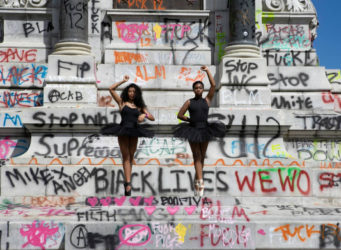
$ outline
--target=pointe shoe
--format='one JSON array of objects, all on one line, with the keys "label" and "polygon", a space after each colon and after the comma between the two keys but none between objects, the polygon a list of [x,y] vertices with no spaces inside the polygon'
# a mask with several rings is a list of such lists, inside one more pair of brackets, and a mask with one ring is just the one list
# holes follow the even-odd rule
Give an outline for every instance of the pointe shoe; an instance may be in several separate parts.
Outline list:
[{"label": "pointe shoe", "polygon": [[195,180],[195,188],[194,195],[196,196],[200,196],[201,198],[204,194],[204,184],[203,179],[198,179],[200,180]]},{"label": "pointe shoe", "polygon": [[[125,196],[131,196],[131,182],[125,182],[124,185],[125,191],[124,189],[125,193]],[[130,190],[128,191],[125,189],[128,187],[130,187]]]}]

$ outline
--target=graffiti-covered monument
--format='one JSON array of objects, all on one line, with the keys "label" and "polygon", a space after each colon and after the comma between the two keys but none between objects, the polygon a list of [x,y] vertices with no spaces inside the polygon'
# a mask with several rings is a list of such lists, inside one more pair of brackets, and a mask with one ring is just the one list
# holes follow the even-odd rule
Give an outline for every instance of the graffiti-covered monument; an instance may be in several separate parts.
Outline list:
[{"label": "graffiti-covered monument", "polygon": [[[25,0],[0,0],[0,143],[1,171],[0,240],[1,249],[277,249],[328,249],[340,247],[341,116],[341,77],[339,69],[328,69],[319,64],[318,53],[313,46],[318,30],[317,11],[309,0]],[[171,136],[179,122],[177,113],[184,102],[193,97],[192,82],[202,80],[207,91],[209,87],[207,75],[199,69],[203,64],[208,66],[217,83],[215,97],[210,109],[209,120],[219,120],[226,125],[226,136],[210,142],[206,155],[204,173],[205,197],[194,197],[194,173],[192,153],[187,141]],[[101,135],[100,129],[107,124],[120,122],[121,118],[118,107],[109,92],[109,87],[122,79],[125,74],[143,89],[144,99],[156,121],[149,124],[156,133],[155,138],[139,138],[132,176],[132,197],[124,197],[122,161],[117,137]]]}]

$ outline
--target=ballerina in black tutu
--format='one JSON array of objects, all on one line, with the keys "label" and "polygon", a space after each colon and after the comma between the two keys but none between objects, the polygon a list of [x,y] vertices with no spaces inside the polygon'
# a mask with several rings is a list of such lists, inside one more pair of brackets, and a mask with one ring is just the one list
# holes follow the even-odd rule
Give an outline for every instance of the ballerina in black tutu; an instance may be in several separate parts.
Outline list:
[{"label": "ballerina in black tutu", "polygon": [[[196,174],[195,175],[195,195],[203,196],[204,189],[203,174],[204,160],[209,140],[213,137],[223,137],[225,134],[225,125],[219,121],[207,123],[209,107],[215,93],[215,81],[207,66],[202,66],[201,69],[206,72],[210,83],[210,88],[206,98],[201,98],[204,90],[204,84],[200,81],[194,82],[192,87],[195,94],[194,98],[187,100],[181,108],[178,114],[178,119],[185,121],[190,123],[181,123],[175,131],[174,136],[185,138],[189,141],[193,156]],[[184,115],[188,109],[189,110],[190,118]]]},{"label": "ballerina in black tutu", "polygon": [[132,83],[125,88],[119,96],[115,90],[119,86],[129,80],[129,76],[125,75],[123,80],[112,85],[109,89],[112,96],[119,106],[121,114],[121,124],[111,124],[101,129],[101,133],[107,135],[118,135],[118,141],[123,160],[123,164],[125,179],[124,188],[125,186],[125,196],[131,196],[131,182],[132,164],[135,152],[137,147],[138,137],[153,137],[153,132],[146,129],[144,125],[137,124],[146,118],[152,121],[156,120],[147,109],[143,99],[141,89],[136,84]]}]

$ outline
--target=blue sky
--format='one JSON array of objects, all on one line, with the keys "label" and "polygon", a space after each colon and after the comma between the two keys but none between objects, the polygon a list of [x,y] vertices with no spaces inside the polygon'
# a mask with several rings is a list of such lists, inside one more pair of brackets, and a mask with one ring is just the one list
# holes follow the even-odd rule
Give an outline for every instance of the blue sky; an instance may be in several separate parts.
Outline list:
[{"label": "blue sky", "polygon": [[316,48],[318,57],[319,57],[320,65],[326,67],[326,69],[341,69],[341,8],[341,0],[312,0],[317,12],[317,16],[319,21],[319,26],[317,30],[317,37],[313,44],[313,47]]}]

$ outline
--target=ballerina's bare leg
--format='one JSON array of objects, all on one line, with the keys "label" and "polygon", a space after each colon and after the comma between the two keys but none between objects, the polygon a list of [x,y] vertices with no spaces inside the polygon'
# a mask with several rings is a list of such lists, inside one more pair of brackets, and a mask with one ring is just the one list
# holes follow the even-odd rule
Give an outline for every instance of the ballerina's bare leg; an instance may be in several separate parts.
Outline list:
[{"label": "ballerina's bare leg", "polygon": [[[130,163],[131,163],[129,145],[129,137],[127,136],[118,136],[118,142],[120,147],[121,155],[122,153],[123,167],[126,184],[131,182],[131,177],[132,167]],[[127,186],[125,191],[129,191],[131,187],[129,186]]]}]

